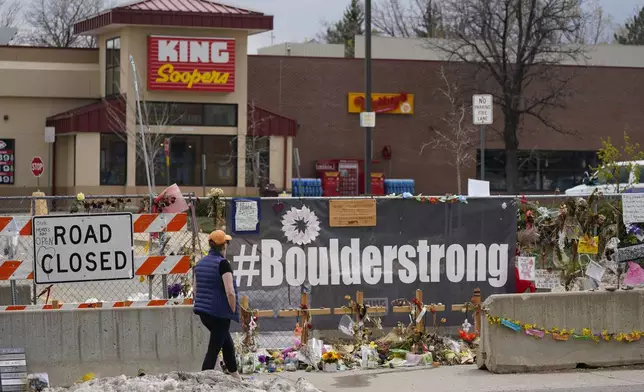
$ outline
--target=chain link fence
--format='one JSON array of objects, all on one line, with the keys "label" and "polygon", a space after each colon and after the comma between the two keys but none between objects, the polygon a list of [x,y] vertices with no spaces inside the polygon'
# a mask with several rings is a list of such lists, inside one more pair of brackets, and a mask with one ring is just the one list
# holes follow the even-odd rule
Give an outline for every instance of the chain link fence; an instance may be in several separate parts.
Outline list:
[{"label": "chain link fence", "polygon": [[[141,301],[153,299],[165,299],[184,294],[179,287],[190,287],[192,280],[192,268],[186,274],[138,275],[132,280],[127,280],[39,285],[27,274],[33,269],[33,238],[30,234],[30,220],[33,215],[98,214],[121,212],[129,212],[135,214],[134,219],[149,211],[149,195],[110,195],[106,196],[87,196],[81,201],[75,196],[14,197],[0,197],[0,217],[3,227],[0,233],[0,302],[5,305],[46,304],[54,300],[63,303],[103,302],[116,301]],[[155,228],[165,225],[171,217],[162,216],[152,219],[149,215],[144,223],[139,225],[134,234],[134,254],[138,268],[150,256],[161,255],[166,256],[188,256],[192,262],[192,255],[196,254],[200,245],[195,226],[190,217],[180,229],[166,232],[154,232]],[[189,203],[195,200],[192,195],[185,195]],[[172,260],[180,260],[185,264],[186,259],[176,257]],[[141,272],[154,270],[149,268],[141,268]]]}]

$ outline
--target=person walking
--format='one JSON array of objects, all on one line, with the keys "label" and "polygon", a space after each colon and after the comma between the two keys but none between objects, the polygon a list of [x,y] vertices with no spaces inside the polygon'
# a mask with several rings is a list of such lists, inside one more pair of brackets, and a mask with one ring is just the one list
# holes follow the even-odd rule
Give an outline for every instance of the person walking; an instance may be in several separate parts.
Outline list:
[{"label": "person walking", "polygon": [[215,230],[208,237],[210,249],[208,255],[202,258],[194,267],[195,281],[195,290],[194,313],[200,317],[201,321],[210,333],[208,348],[201,370],[214,370],[220,350],[223,351],[223,357],[226,370],[234,377],[240,379],[237,367],[234,344],[229,330],[231,321],[239,322],[239,314],[238,291],[233,275],[232,267],[225,257],[227,248],[232,238],[221,230]]}]

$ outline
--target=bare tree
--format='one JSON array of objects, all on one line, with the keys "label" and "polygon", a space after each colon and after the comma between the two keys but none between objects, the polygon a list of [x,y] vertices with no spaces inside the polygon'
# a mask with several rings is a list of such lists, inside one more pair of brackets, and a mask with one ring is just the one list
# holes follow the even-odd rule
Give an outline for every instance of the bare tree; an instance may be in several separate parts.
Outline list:
[{"label": "bare tree", "polygon": [[[141,111],[139,115],[136,101],[132,98],[126,98],[125,89],[119,88],[120,93],[116,96],[103,99],[106,109],[108,128],[123,141],[129,145],[135,146],[137,164],[148,162],[150,171],[150,185],[153,190],[155,186],[167,184],[156,184],[157,174],[162,173],[167,181],[166,164],[164,160],[164,143],[167,136],[168,127],[174,125],[183,117],[184,113],[179,112],[176,104],[168,102],[158,102],[150,103],[145,100],[145,96],[141,97]],[[136,120],[132,123],[127,123],[127,115],[128,109],[136,114]]]},{"label": "bare tree", "polygon": [[443,67],[440,68],[440,76],[446,87],[439,89],[440,94],[445,98],[449,106],[448,112],[441,119],[445,125],[445,130],[431,128],[434,134],[429,142],[423,143],[419,153],[420,156],[427,147],[448,151],[454,158],[448,163],[456,169],[457,191],[459,195],[462,194],[462,182],[461,173],[462,169],[467,167],[476,162],[475,146],[477,141],[477,128],[470,123],[468,115],[471,113],[471,106],[465,103],[461,90],[457,84],[450,82]]},{"label": "bare tree", "polygon": [[374,27],[382,34],[393,37],[412,38],[410,37],[431,38],[444,37],[446,33],[444,28],[441,4],[442,0],[377,0],[373,6],[372,17]]},{"label": "bare tree", "polygon": [[95,47],[96,43],[94,37],[75,35],[73,29],[75,23],[81,20],[96,14],[112,4],[112,0],[30,0],[24,14],[24,18],[27,26],[21,38],[23,42],[33,45],[55,47]]},{"label": "bare tree", "polygon": [[20,13],[21,7],[21,3],[17,0],[0,0],[0,27],[15,27],[17,21]]},{"label": "bare tree", "polygon": [[576,74],[573,70],[556,67],[566,61],[577,62],[585,58],[585,47],[580,45],[561,45],[561,38],[574,36],[585,23],[586,14],[579,12],[584,0],[444,0],[443,6],[452,26],[459,26],[451,29],[452,40],[428,40],[429,46],[443,53],[447,59],[465,63],[476,74],[478,87],[493,95],[496,104],[501,110],[503,118],[503,128],[500,133],[505,144],[506,156],[505,172],[508,191],[515,194],[518,190],[518,166],[517,157],[519,146],[518,135],[525,117],[532,117],[549,129],[559,132],[568,132],[550,118],[551,110],[564,108],[566,100],[571,93],[571,81]]},{"label": "bare tree", "polygon": [[[269,174],[270,148],[270,137],[267,132],[267,126],[271,120],[271,116],[261,117],[253,100],[248,105],[248,126],[245,146],[246,160],[246,180],[247,186],[258,188],[268,185],[270,173]],[[233,142],[237,142],[236,137]]]}]

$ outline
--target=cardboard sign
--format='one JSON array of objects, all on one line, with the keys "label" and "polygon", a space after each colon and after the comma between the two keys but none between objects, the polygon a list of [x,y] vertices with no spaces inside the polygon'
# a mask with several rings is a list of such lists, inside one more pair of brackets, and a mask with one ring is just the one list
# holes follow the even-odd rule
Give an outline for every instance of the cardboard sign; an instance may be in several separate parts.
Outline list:
[{"label": "cardboard sign", "polygon": [[111,214],[35,216],[32,223],[35,261],[34,270],[34,279],[37,284],[43,284],[132,279],[134,274],[132,213],[116,213]]},{"label": "cardboard sign", "polygon": [[377,208],[375,199],[350,199],[346,200],[329,200],[329,227],[375,227],[377,222]]}]

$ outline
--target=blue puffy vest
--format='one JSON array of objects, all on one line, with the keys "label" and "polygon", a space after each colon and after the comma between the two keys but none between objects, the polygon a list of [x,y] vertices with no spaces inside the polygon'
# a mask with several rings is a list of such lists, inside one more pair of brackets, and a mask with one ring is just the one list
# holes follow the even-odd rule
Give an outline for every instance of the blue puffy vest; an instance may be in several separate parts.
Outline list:
[{"label": "blue puffy vest", "polygon": [[235,313],[232,312],[229,306],[223,280],[219,272],[219,264],[225,258],[218,252],[211,249],[208,255],[204,257],[198,262],[194,268],[195,279],[196,283],[196,294],[194,304],[194,313],[207,315],[220,318],[229,319],[239,322],[239,310],[238,291],[235,279],[233,281],[237,302]]}]

